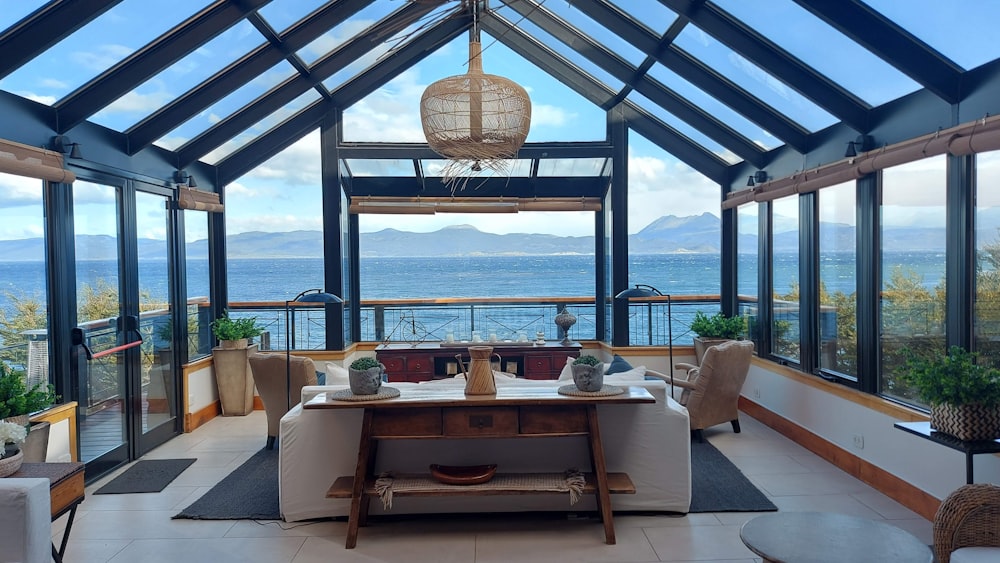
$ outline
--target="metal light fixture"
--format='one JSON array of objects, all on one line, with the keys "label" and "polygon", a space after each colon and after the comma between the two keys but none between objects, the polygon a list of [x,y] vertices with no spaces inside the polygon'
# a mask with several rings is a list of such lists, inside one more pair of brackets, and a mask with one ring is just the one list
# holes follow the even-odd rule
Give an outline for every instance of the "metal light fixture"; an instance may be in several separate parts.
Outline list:
[{"label": "metal light fixture", "polygon": [[286,401],[288,410],[292,408],[290,386],[290,354],[292,333],[290,319],[290,309],[291,303],[344,303],[341,298],[333,294],[324,292],[320,288],[304,290],[298,294],[291,300],[285,301],[285,331],[286,365]]},{"label": "metal light fixture", "polygon": [[852,158],[857,156],[858,152],[865,152],[871,150],[874,145],[874,140],[872,136],[868,135],[859,135],[856,139],[847,143],[847,148],[845,152],[845,158]]},{"label": "metal light fixture", "polygon": [[[624,290],[615,296],[616,301],[618,299],[627,301],[633,298],[640,298],[647,299],[654,296],[663,296],[667,298],[668,332],[668,352],[669,364],[668,369],[670,380],[671,398],[674,398],[674,378],[672,324],[672,311],[671,309],[672,299],[670,294],[664,294],[654,287],[646,284],[635,284],[635,287]],[[753,175],[749,179],[753,181]]]},{"label": "metal light fixture", "polygon": [[63,154],[68,154],[69,158],[78,159],[82,157],[79,147],[79,143],[73,142],[67,135],[57,135],[52,138],[52,149]]},{"label": "metal light fixture", "polygon": [[746,185],[748,187],[753,187],[755,186],[754,175],[749,175],[748,178]]},{"label": "metal light fixture", "polygon": [[183,170],[174,170],[174,183],[185,185],[186,187],[193,188],[198,187],[194,177],[185,171]]}]

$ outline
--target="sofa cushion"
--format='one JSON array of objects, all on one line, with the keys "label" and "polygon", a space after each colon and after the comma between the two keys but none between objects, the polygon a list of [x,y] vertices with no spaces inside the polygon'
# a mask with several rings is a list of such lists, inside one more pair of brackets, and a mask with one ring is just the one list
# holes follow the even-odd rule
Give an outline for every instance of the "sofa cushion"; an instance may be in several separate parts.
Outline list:
[{"label": "sofa cushion", "polygon": [[345,368],[333,362],[326,362],[325,366],[326,370],[326,385],[349,385],[349,371]]},{"label": "sofa cushion", "polygon": [[627,361],[619,355],[615,354],[611,363],[606,366],[605,373],[607,375],[612,375],[618,373],[626,372],[633,369],[633,366]]}]

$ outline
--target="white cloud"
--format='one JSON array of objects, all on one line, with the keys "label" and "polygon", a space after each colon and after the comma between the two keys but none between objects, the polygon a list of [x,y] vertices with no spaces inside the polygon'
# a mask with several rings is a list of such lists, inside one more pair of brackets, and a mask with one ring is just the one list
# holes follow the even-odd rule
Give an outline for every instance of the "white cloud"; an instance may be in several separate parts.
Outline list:
[{"label": "white cloud", "polygon": [[295,230],[311,230],[320,231],[323,227],[322,214],[317,211],[309,215],[295,214],[279,215],[269,214],[255,215],[251,217],[235,217],[231,219],[227,216],[226,234],[234,234],[253,231],[274,232],[287,232]]},{"label": "white cloud", "polygon": [[69,59],[73,62],[89,69],[97,71],[103,71],[120,61],[133,52],[132,48],[123,45],[113,44],[98,45],[93,51],[77,51],[69,53]]},{"label": "white cloud", "polygon": [[629,158],[629,204],[628,231],[634,234],[655,220],[665,215],[686,216],[699,215],[705,212],[720,216],[720,187],[686,165],[669,157],[638,156],[633,154]]},{"label": "white cloud", "polygon": [[544,126],[561,127],[578,118],[578,114],[574,112],[568,112],[564,108],[543,104],[532,104],[531,126]]},{"label": "white cloud", "polygon": [[104,116],[112,114],[124,114],[137,113],[143,115],[147,115],[160,108],[173,98],[172,94],[164,90],[159,90],[147,93],[140,93],[134,90],[127,93],[113,102],[95,115]]},{"label": "white cloud", "polygon": [[48,88],[64,90],[68,88],[68,84],[63,81],[53,78],[43,78],[38,82],[44,87]]},{"label": "white cloud", "polygon": [[18,95],[25,98],[42,104],[49,105],[53,105],[57,100],[56,96],[46,95],[39,95],[31,92],[22,91],[18,92],[14,92]]},{"label": "white cloud", "polygon": [[37,179],[10,174],[0,173],[0,208],[16,207],[21,206],[38,205],[42,205],[42,181]]}]

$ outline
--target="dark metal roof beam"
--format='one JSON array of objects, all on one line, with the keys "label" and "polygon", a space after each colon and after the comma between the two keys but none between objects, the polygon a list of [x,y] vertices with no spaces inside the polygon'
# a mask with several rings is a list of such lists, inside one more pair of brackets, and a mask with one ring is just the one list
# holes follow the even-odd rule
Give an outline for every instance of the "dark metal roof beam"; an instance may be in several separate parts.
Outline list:
[{"label": "dark metal roof beam", "polygon": [[[507,27],[507,23],[492,16],[484,16],[481,22],[484,29],[512,50],[549,73],[582,96],[599,105],[602,100],[614,99],[614,92],[519,29]],[[633,104],[627,101],[616,107],[627,108],[627,114],[642,123],[634,123],[630,120],[629,126],[638,131],[648,132],[646,136],[664,150],[713,180],[724,177],[728,164],[720,158]]]},{"label": "dark metal roof beam", "polygon": [[228,184],[281,151],[318,126],[328,113],[338,107],[346,107],[344,100],[361,99],[388,82],[459,35],[471,25],[471,19],[467,17],[453,17],[444,20],[407,42],[391,56],[385,58],[332,92],[333,101],[318,100],[219,162],[217,166],[219,173],[220,185]]},{"label": "dark metal roof beam", "polygon": [[[425,143],[342,143],[338,148],[338,155],[344,159],[392,159],[396,160],[407,159],[438,159],[442,158]],[[518,151],[517,159],[612,158],[612,146],[605,142],[549,142],[547,143],[525,143]]]},{"label": "dark metal roof beam", "polygon": [[[807,130],[726,78],[681,50],[674,44],[656,58],[660,63],[753,122],[801,153],[808,152]],[[639,50],[651,55],[655,53],[659,45],[659,38],[645,28],[624,16],[616,9],[594,0],[573,0],[573,7],[580,10],[620,36]]]},{"label": "dark metal roof beam", "polygon": [[896,68],[947,102],[954,104],[961,100],[961,75],[963,71],[959,66],[884,16],[858,0],[794,0],[801,6]]},{"label": "dark metal roof beam", "polygon": [[425,3],[407,3],[373,26],[355,36],[349,41],[341,45],[311,66],[309,76],[295,75],[184,144],[177,150],[179,162],[185,165],[200,158],[274,112],[329,76],[346,67],[380,43],[434,9],[436,5]]},{"label": "dark metal roof beam", "polygon": [[206,9],[170,30],[54,104],[59,116],[60,125],[59,132],[66,132],[161,71],[171,65],[244,18],[247,14],[266,4],[271,0],[246,0],[234,1],[218,0]]},{"label": "dark metal roof beam", "polygon": [[714,5],[690,0],[658,0],[663,4],[674,11],[687,17],[701,29],[797,91],[857,131],[869,131],[869,105],[772,42],[766,39]]},{"label": "dark metal roof beam", "polygon": [[[296,52],[288,50],[282,43],[279,34],[257,13],[252,13],[247,16],[248,20],[269,43],[279,48],[285,56],[285,60],[301,75],[305,77],[309,76],[310,72],[307,65]],[[329,97],[328,91],[319,83],[318,91],[322,97]]]},{"label": "dark metal roof beam", "polygon": [[[667,111],[686,122],[740,157],[759,167],[763,167],[763,149],[730,127],[656,80],[642,74],[639,70],[617,55],[531,0],[524,0],[510,6],[533,23],[577,52],[657,104]],[[621,95],[615,97],[616,103],[620,101]]]},{"label": "dark metal roof beam", "polygon": [[265,43],[152,114],[125,132],[129,136],[130,154],[136,153],[232,92],[258,76],[279,62],[289,53],[294,53],[373,2],[375,0],[334,0],[297,23],[281,34],[281,46]]},{"label": "dark metal roof beam", "polygon": [[0,37],[0,53],[4,53],[0,60],[0,78],[4,77],[44,52],[64,38],[92,21],[120,2],[122,0],[78,0],[71,2],[49,2],[6,30]]}]

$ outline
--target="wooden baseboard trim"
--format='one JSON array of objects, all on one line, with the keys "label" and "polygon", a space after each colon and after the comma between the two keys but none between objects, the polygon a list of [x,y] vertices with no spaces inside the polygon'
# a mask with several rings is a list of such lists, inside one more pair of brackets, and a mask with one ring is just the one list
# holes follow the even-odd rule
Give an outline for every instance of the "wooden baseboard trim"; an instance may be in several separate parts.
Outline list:
[{"label": "wooden baseboard trim", "polygon": [[199,410],[193,413],[186,413],[184,419],[184,432],[187,433],[191,432],[215,417],[221,415],[221,404],[218,400]]},{"label": "wooden baseboard trim", "polygon": [[746,398],[741,396],[739,400],[740,410],[821,457],[825,460],[898,502],[928,520],[932,521],[941,501],[931,495],[894,475],[847,451],[785,418]]}]

